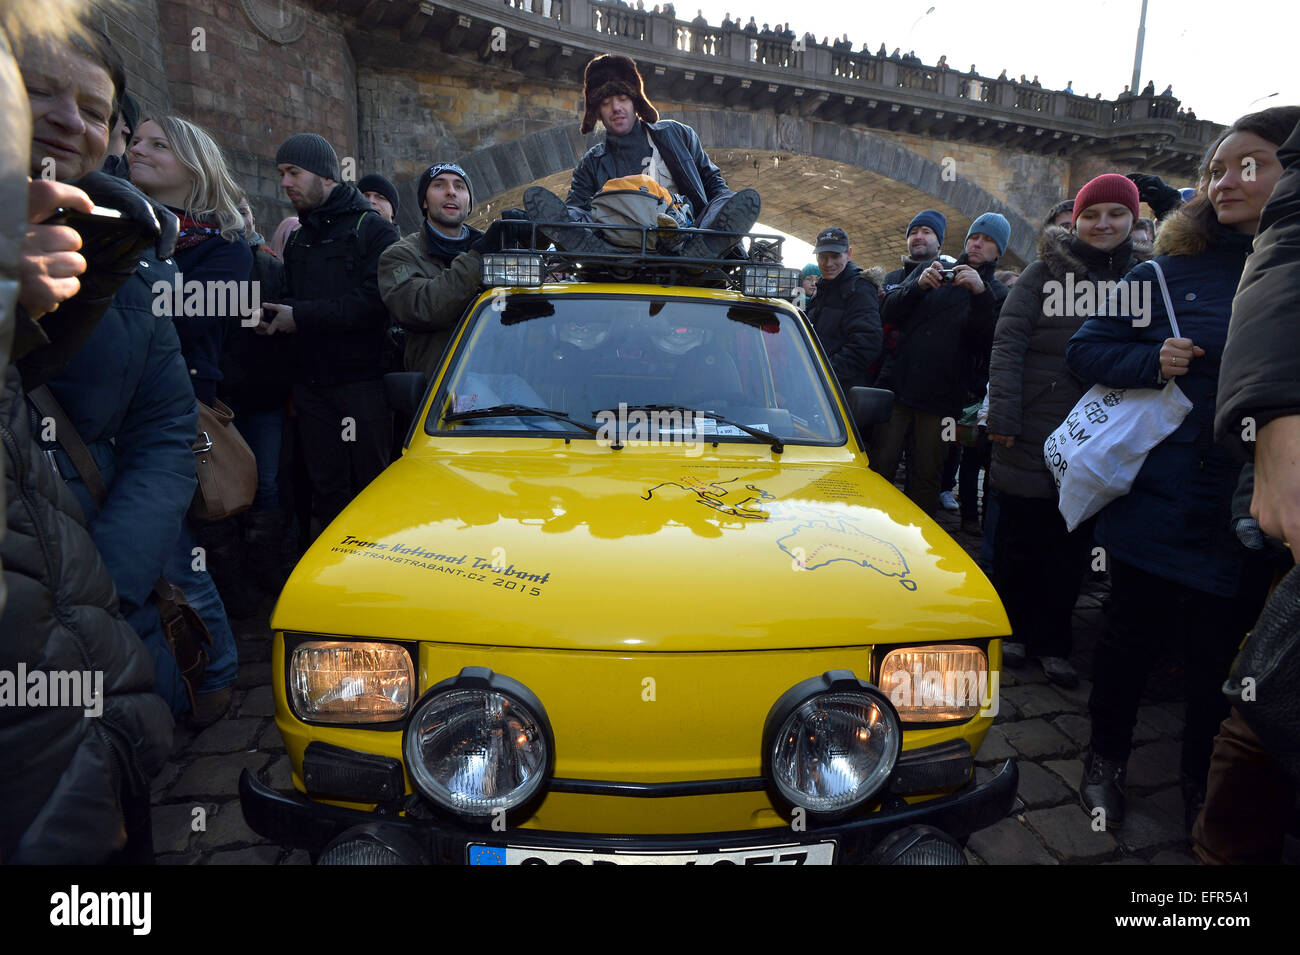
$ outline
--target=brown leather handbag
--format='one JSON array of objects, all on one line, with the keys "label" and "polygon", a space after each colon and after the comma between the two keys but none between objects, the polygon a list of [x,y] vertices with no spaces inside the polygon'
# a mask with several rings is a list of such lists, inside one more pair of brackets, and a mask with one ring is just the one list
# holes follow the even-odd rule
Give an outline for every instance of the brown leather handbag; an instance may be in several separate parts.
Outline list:
[{"label": "brown leather handbag", "polygon": [[199,401],[199,435],[193,447],[198,485],[189,513],[196,521],[215,522],[241,513],[251,506],[257,490],[257,468],[255,456],[233,423],[234,415],[230,408],[215,398],[213,407]]}]

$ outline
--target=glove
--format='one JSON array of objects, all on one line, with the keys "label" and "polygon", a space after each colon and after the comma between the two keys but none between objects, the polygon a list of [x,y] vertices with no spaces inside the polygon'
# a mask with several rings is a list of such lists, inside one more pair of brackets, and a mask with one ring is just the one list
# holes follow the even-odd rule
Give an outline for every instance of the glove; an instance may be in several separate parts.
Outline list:
[{"label": "glove", "polygon": [[482,254],[498,252],[503,248],[531,248],[532,223],[520,209],[503,210],[502,218],[492,222],[484,234],[470,244],[469,248]]},{"label": "glove", "polygon": [[121,211],[123,217],[110,227],[82,234],[82,254],[88,267],[80,278],[80,291],[42,319],[41,328],[50,343],[34,350],[19,362],[25,388],[31,389],[53,378],[85,342],[119,290],[138,270],[140,253],[153,246],[161,258],[169,258],[174,249],[179,229],[178,218],[164,206],[147,197],[127,181],[96,170],[71,183],[86,193],[96,205]]},{"label": "glove", "polygon": [[1139,173],[1131,173],[1126,176],[1138,187],[1140,199],[1148,204],[1157,218],[1162,218],[1182,204],[1182,196],[1179,190],[1164,183],[1158,176]]}]

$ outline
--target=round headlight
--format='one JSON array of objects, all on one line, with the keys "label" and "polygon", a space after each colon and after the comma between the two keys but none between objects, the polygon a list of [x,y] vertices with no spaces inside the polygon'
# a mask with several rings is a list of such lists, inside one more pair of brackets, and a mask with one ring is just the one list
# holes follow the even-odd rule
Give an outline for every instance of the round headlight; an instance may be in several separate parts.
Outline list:
[{"label": "round headlight", "polygon": [[466,668],[459,676],[435,685],[417,706],[402,742],[406,766],[415,785],[438,805],[462,816],[479,819],[518,807],[536,795],[550,776],[554,754],[549,722],[539,700],[521,684],[484,668]]},{"label": "round headlight", "polygon": [[764,734],[764,772],[784,801],[818,815],[839,815],[860,806],[886,783],[893,771],[901,746],[901,731],[898,717],[889,701],[876,688],[855,678],[850,671],[833,671],[804,681],[787,691],[769,713]]}]

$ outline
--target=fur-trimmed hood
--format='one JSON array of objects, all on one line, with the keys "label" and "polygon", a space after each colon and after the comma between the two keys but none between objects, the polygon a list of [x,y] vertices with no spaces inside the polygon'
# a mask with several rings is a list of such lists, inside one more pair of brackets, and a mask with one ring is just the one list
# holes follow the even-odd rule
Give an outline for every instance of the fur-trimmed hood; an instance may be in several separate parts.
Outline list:
[{"label": "fur-trimmed hood", "polygon": [[659,112],[647,98],[642,77],[634,60],[629,57],[616,54],[603,54],[591,59],[585,68],[583,89],[585,109],[580,132],[585,135],[593,130],[599,117],[600,104],[606,98],[616,95],[625,95],[632,99],[637,116],[648,125],[659,121]]},{"label": "fur-trimmed hood", "polygon": [[1088,247],[1068,230],[1058,226],[1047,226],[1040,235],[1038,246],[1038,255],[1054,279],[1061,280],[1070,272],[1079,277],[1092,273],[1105,272],[1121,276],[1136,264],[1152,257],[1151,247],[1135,245],[1128,239],[1109,254]]}]

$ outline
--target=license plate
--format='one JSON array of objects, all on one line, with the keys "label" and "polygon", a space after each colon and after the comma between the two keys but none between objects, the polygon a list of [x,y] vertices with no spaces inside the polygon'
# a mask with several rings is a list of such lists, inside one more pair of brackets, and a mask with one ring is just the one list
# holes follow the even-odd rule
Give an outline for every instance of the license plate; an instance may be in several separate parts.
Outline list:
[{"label": "license plate", "polygon": [[623,865],[829,865],[833,863],[836,843],[828,841],[815,844],[694,852],[604,852],[517,846],[493,846],[482,844],[468,845],[469,865],[552,865],[556,864]]}]

